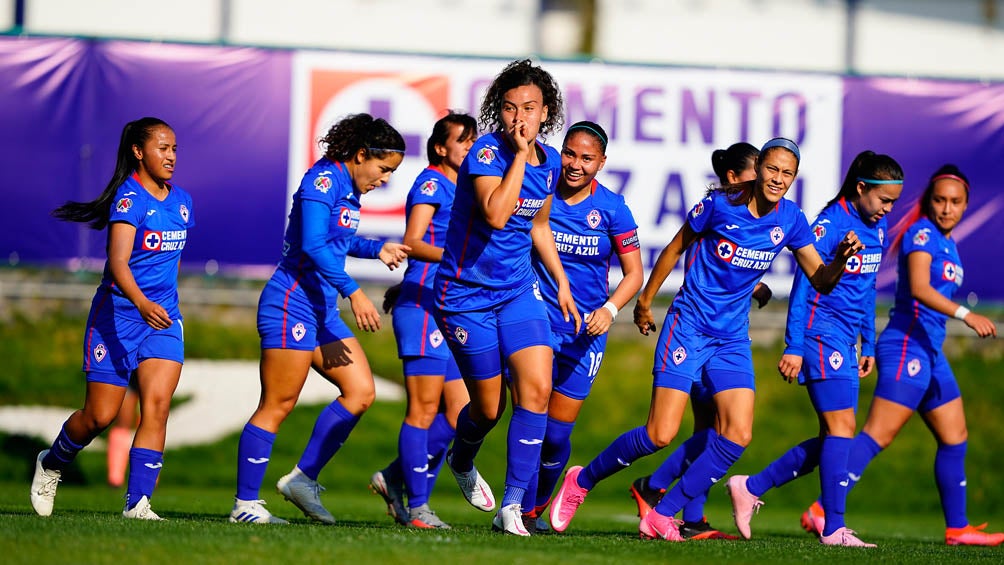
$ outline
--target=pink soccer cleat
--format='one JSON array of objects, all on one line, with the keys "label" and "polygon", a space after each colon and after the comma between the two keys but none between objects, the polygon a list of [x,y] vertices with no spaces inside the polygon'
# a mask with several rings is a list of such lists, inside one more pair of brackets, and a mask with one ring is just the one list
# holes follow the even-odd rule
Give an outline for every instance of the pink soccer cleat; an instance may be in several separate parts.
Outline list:
[{"label": "pink soccer cleat", "polygon": [[577,479],[583,468],[579,466],[573,466],[567,471],[561,486],[551,504],[549,515],[550,523],[553,530],[560,533],[566,530],[577,510],[588,494],[588,490],[579,486]]},{"label": "pink soccer cleat", "polygon": [[818,537],[821,536],[825,525],[825,515],[824,510],[817,500],[801,515],[801,525],[805,531]]},{"label": "pink soccer cleat", "polygon": [[824,545],[851,547],[874,548],[878,545],[865,542],[855,536],[855,532],[846,527],[842,527],[835,530],[831,535],[821,535],[820,539],[820,543]]},{"label": "pink soccer cleat", "polygon": [[736,475],[729,478],[725,484],[732,502],[734,522],[739,532],[744,539],[751,539],[750,524],[752,517],[764,503],[749,491],[746,484],[748,476],[744,475]]},{"label": "pink soccer cleat", "polygon": [[652,540],[656,539],[677,542],[681,542],[686,541],[679,531],[679,526],[683,522],[671,517],[662,515],[654,511],[650,511],[641,521],[639,527],[639,534],[641,539]]},{"label": "pink soccer cleat", "polygon": [[951,545],[995,546],[1001,545],[1004,540],[1004,533],[990,533],[982,531],[987,527],[986,523],[976,526],[968,525],[962,528],[946,528],[946,544]]}]

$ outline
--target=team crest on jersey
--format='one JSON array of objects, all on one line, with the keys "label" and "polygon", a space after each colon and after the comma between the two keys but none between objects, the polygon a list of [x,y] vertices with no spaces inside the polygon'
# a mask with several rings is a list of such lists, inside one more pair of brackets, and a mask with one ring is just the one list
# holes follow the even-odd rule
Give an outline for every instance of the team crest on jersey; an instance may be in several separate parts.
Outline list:
[{"label": "team crest on jersey", "polygon": [[189,211],[186,205],[182,204],[181,204],[179,208],[179,212],[184,222],[187,223],[189,219]]},{"label": "team crest on jersey", "polygon": [[877,232],[878,237],[880,244],[884,244],[884,240],[885,234],[884,230],[880,227]]},{"label": "team crest on jersey", "polygon": [[306,333],[306,329],[303,323],[296,323],[291,330],[292,337],[298,342],[302,340]]},{"label": "team crest on jersey", "polygon": [[360,215],[359,211],[346,207],[341,207],[338,216],[338,225],[341,227],[353,229],[357,229],[358,227]]},{"label": "team crest on jersey", "polygon": [[916,245],[922,246],[927,244],[930,241],[929,228],[922,228],[915,234],[912,241]]},{"label": "team crest on jersey", "polygon": [[533,293],[535,297],[538,301],[543,301],[540,289],[539,282],[540,281],[535,281],[533,284]]},{"label": "team crest on jersey", "polygon": [[849,257],[845,265],[845,272],[851,274],[856,274],[861,272],[861,268],[863,263],[861,257],[857,255]]},{"label": "team crest on jersey", "polygon": [[716,246],[716,255],[722,260],[727,262],[731,260],[736,250],[736,245],[728,240],[721,239]]},{"label": "team crest on jersey", "polygon": [[685,360],[687,356],[687,352],[683,346],[680,346],[673,352],[672,356],[674,364],[678,366]]},{"label": "team crest on jersey", "polygon": [[438,348],[443,341],[443,337],[441,332],[438,328],[429,335],[429,341],[433,348]]},{"label": "team crest on jersey", "polygon": [[826,232],[826,228],[820,224],[816,224],[812,229],[812,233],[813,233],[817,242],[825,236]]},{"label": "team crest on jersey", "polygon": [[462,344],[466,344],[469,335],[466,329],[458,326],[454,329],[454,334],[457,340]]},{"label": "team crest on jersey", "polygon": [[776,226],[771,230],[770,235],[771,241],[776,245],[780,244],[784,237],[784,232],[780,226]]},{"label": "team crest on jersey", "polygon": [[694,207],[691,213],[691,218],[695,218],[703,213],[704,207],[703,201],[699,201]]},{"label": "team crest on jersey", "polygon": [[477,151],[477,160],[481,163],[486,165],[491,163],[495,159],[495,155],[491,148],[483,147]]},{"label": "team crest on jersey", "polygon": [[155,231],[145,231],[142,242],[143,249],[149,251],[155,251],[160,249],[162,241],[162,237],[161,232]]},{"label": "team crest on jersey", "polygon": [[959,274],[957,267],[954,263],[948,261],[944,261],[943,266],[943,279],[950,282],[958,282]]},{"label": "team crest on jersey", "polygon": [[428,180],[421,186],[420,190],[421,194],[432,197],[436,193],[438,186],[435,180]]},{"label": "team crest on jersey", "polygon": [[332,186],[332,182],[330,178],[326,176],[318,176],[313,183],[314,188],[321,192],[322,194],[326,194]]},{"label": "team crest on jersey", "polygon": [[920,359],[914,358],[908,362],[907,367],[907,371],[910,377],[916,376],[920,372],[921,366]]},{"label": "team crest on jersey", "polygon": [[102,343],[94,347],[93,351],[93,355],[96,361],[99,363],[106,357],[107,353],[106,346]]},{"label": "team crest on jersey", "polygon": [[549,190],[551,189],[553,178],[553,170],[548,172],[548,176],[546,181],[546,185]]},{"label": "team crest on jersey", "polygon": [[131,208],[133,204],[132,200],[129,198],[121,198],[116,204],[116,210],[120,213],[127,213]]},{"label": "team crest on jersey", "polygon": [[843,357],[838,351],[834,351],[828,358],[829,363],[834,370],[838,370],[842,366],[843,362]]},{"label": "team crest on jersey", "polygon": [[590,228],[595,229],[598,227],[601,221],[601,215],[597,210],[593,209],[587,215],[586,219],[588,224]]}]

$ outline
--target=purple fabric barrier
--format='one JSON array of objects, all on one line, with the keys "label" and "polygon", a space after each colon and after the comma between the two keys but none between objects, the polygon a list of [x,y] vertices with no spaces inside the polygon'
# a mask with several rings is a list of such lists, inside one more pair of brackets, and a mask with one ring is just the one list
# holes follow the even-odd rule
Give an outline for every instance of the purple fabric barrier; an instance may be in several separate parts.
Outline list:
[{"label": "purple fabric barrier", "polygon": [[[971,183],[970,203],[962,222],[954,232],[965,269],[961,297],[963,302],[970,291],[980,299],[1004,300],[1004,264],[1000,250],[1004,247],[1004,230],[1000,229],[1000,213],[1004,208],[1004,84],[993,84],[890,78],[847,78],[845,82],[845,94],[843,144],[843,167],[845,171],[858,152],[867,149],[890,155],[902,165],[905,175],[904,192],[891,217],[892,225],[908,211],[920,196],[930,175],[944,163],[954,163],[967,175]],[[892,293],[896,269],[893,257],[887,257],[879,276],[880,292]]]},{"label": "purple fabric barrier", "polygon": [[162,118],[175,129],[180,147],[175,182],[193,194],[197,224],[184,255],[187,268],[196,269],[212,258],[222,264],[273,264],[278,261],[286,213],[286,169],[289,140],[289,97],[290,53],[285,51],[129,42],[91,42],[82,40],[1,38],[0,43],[0,114],[5,125],[0,133],[0,184],[9,215],[0,236],[0,260],[16,252],[22,262],[45,262],[83,256],[103,258],[104,235],[81,226],[59,222],[47,215],[66,199],[89,200],[98,196],[113,172],[118,139],[125,122],[148,115]]}]

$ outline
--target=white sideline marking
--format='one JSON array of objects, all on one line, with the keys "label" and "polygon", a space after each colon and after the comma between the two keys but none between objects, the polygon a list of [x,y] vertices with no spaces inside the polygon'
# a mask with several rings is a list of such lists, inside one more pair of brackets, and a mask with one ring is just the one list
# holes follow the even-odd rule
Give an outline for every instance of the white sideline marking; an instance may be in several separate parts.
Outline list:
[{"label": "white sideline marking", "polygon": [[[173,410],[168,421],[167,448],[212,443],[230,434],[241,430],[258,404],[260,390],[257,361],[224,361],[190,360],[185,363],[176,396],[188,397],[187,401]],[[35,437],[47,442],[53,440],[63,422],[75,408],[9,405],[0,407],[0,432]],[[336,387],[312,371],[301,393],[298,405],[313,405],[330,403],[339,393]],[[375,376],[376,400],[399,401],[405,399],[402,386]],[[104,449],[104,442],[97,440],[89,446]]]}]

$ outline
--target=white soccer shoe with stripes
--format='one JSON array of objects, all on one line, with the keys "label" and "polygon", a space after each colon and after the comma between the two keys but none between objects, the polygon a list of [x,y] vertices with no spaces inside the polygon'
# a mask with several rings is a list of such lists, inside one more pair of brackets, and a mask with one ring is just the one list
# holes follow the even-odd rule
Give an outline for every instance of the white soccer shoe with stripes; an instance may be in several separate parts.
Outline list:
[{"label": "white soccer shoe with stripes", "polygon": [[235,499],[235,503],[229,517],[231,523],[277,524],[287,524],[287,521],[272,515],[268,510],[264,508],[265,500],[246,500]]}]

